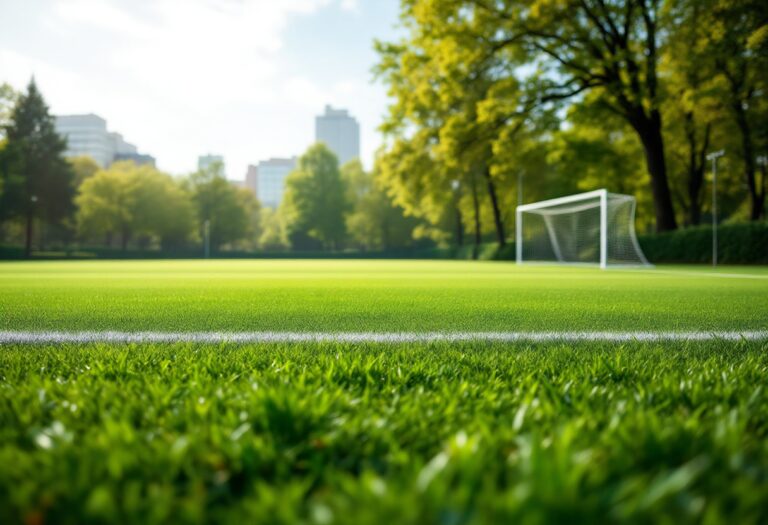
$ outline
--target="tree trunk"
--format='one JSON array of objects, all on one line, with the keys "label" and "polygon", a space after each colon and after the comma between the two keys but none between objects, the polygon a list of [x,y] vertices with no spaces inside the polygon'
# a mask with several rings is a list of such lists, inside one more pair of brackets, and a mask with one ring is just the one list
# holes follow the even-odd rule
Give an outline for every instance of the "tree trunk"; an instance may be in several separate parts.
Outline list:
[{"label": "tree trunk", "polygon": [[463,221],[461,212],[457,202],[456,211],[456,236],[457,244],[459,247],[463,246],[463,232],[464,228],[463,225]]},{"label": "tree trunk", "polygon": [[677,225],[668,180],[661,129],[661,117],[658,111],[653,110],[650,117],[644,116],[632,119],[631,123],[638,134],[643,145],[647,167],[651,180],[651,186],[653,198],[657,232],[671,231],[677,229]]},{"label": "tree trunk", "polygon": [[481,241],[481,224],[479,200],[476,182],[473,176],[472,185],[472,196],[474,212],[475,231],[473,248],[472,253],[472,259],[477,260],[479,256],[479,249]]},{"label": "tree trunk", "polygon": [[124,228],[122,232],[121,239],[121,245],[122,251],[127,251],[127,247],[129,239],[129,232]]},{"label": "tree trunk", "polygon": [[740,99],[737,99],[732,105],[736,122],[740,132],[742,153],[744,164],[744,173],[750,196],[750,219],[754,221],[761,219],[763,215],[765,192],[758,189],[755,175],[756,167],[755,169],[754,149],[751,129],[747,117],[746,112]]},{"label": "tree trunk", "polygon": [[30,259],[32,249],[33,223],[34,217],[31,210],[27,212],[26,220],[25,243],[25,257]]},{"label": "tree trunk", "polygon": [[688,182],[687,186],[688,194],[687,225],[692,226],[700,225],[701,219],[701,193],[704,183],[704,178],[706,157],[706,153],[709,147],[709,141],[711,129],[711,125],[707,123],[704,133],[704,139],[701,148],[698,147],[695,131],[696,127],[693,112],[687,112],[685,116],[685,129],[689,147],[688,164]]},{"label": "tree trunk", "polygon": [[490,169],[487,165],[484,170],[484,175],[487,182],[487,186],[492,206],[495,227],[497,238],[497,242],[500,248],[505,246],[506,238],[504,226],[501,215],[496,189],[491,176]]}]

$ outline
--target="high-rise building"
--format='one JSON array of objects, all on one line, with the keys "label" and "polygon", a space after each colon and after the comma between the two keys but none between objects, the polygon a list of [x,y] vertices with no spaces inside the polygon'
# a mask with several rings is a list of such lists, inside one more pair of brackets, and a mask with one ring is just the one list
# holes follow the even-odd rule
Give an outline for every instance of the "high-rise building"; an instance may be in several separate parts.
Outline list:
[{"label": "high-rise building", "polygon": [[222,166],[222,170],[224,171],[224,157],[220,155],[210,154],[198,156],[198,170],[204,170],[216,163],[220,163]]},{"label": "high-rise building", "polygon": [[249,188],[258,198],[258,166],[252,165],[248,165],[248,166],[244,181],[244,187]]},{"label": "high-rise building", "polygon": [[82,115],[65,115],[56,117],[55,126],[57,133],[65,138],[67,142],[67,148],[64,153],[65,157],[89,156],[102,168],[108,167],[114,161],[114,139],[107,130],[107,124],[104,119],[94,114],[84,114]]},{"label": "high-rise building", "polygon": [[133,162],[137,165],[149,165],[155,167],[156,165],[156,161],[154,157],[150,155],[146,154],[136,153],[117,153],[114,157],[114,162],[125,160],[129,160]]},{"label": "high-rise building", "polygon": [[330,105],[326,105],[324,114],[316,117],[315,126],[315,140],[326,144],[330,150],[336,154],[341,165],[353,159],[360,157],[360,136],[359,125],[356,119],[350,115],[346,109],[334,109]]},{"label": "high-rise building", "polygon": [[140,164],[147,163],[154,165],[154,158],[148,155],[139,154],[136,146],[125,141],[120,133],[108,132],[106,120],[94,114],[58,115],[55,121],[56,132],[67,140],[67,148],[64,153],[65,157],[89,156],[100,166],[105,168],[117,160],[132,160]]},{"label": "high-rise building", "polygon": [[[259,162],[254,174],[256,179],[256,194],[262,206],[275,208],[280,205],[285,189],[285,180],[291,171],[295,169],[297,161],[296,157],[290,158],[272,158],[268,160]],[[246,185],[248,181],[246,177]]]}]

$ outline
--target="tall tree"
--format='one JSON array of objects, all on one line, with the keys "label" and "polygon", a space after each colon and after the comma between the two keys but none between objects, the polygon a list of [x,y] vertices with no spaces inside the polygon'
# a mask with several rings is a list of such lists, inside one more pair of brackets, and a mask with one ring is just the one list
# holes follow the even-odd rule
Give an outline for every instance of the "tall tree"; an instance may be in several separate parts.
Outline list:
[{"label": "tall tree", "polygon": [[0,212],[6,217],[21,217],[25,222],[25,252],[28,257],[32,253],[33,225],[36,219],[55,224],[73,212],[73,172],[62,156],[67,144],[55,131],[53,119],[33,79],[28,85],[27,92],[20,96],[12,111],[10,122],[5,127],[7,142],[0,160],[4,189],[0,202]]},{"label": "tall tree", "polygon": [[85,181],[97,173],[101,169],[97,162],[89,156],[79,156],[67,159],[74,173],[73,183],[76,189]]},{"label": "tall tree", "polygon": [[744,175],[750,198],[750,219],[755,220],[765,217],[766,179],[758,180],[756,165],[758,156],[768,154],[768,145],[765,141],[768,116],[765,100],[768,82],[768,3],[762,0],[726,0],[720,1],[708,0],[709,14],[708,26],[710,30],[707,51],[714,58],[717,69],[726,80],[728,106],[740,135],[740,154],[743,165]]},{"label": "tall tree", "polygon": [[19,95],[10,84],[2,83],[0,86],[0,142],[5,136],[6,127],[9,125],[13,109],[18,99]]},{"label": "tall tree", "polygon": [[351,211],[346,217],[346,227],[354,245],[363,249],[381,249],[385,250],[410,246],[413,241],[413,231],[418,222],[415,218],[405,216],[402,208],[393,204],[383,189],[380,179],[373,173],[366,172],[359,160],[353,160],[341,167],[341,174],[347,188],[347,199],[351,206]]},{"label": "tall tree", "polygon": [[[539,1],[507,0],[495,2],[486,0],[455,1],[449,2],[453,9],[446,25],[452,28],[454,20],[476,19],[472,26],[483,28],[483,34],[492,36],[486,39],[486,52],[509,57],[510,64],[518,64],[523,53],[535,66],[527,77],[528,97],[523,104],[525,108],[574,99],[587,91],[598,90],[603,104],[625,120],[637,134],[642,144],[653,193],[657,230],[662,231],[675,229],[677,225],[669,185],[662,133],[661,96],[657,71],[660,40],[665,28],[659,27],[659,2],[655,0],[619,0],[612,2],[581,0]],[[420,7],[427,10],[430,2],[424,1]],[[420,0],[409,0],[408,5]]]},{"label": "tall tree", "polygon": [[195,223],[191,196],[176,180],[151,166],[138,166],[130,160],[115,163],[107,169],[99,171],[81,184],[76,201],[78,206],[77,219],[79,235],[84,239],[101,237],[106,245],[111,245],[115,236],[119,235],[121,248],[126,250],[130,241],[137,237],[144,238],[150,241],[157,240],[161,248],[168,249],[182,246],[191,238]]},{"label": "tall tree", "polygon": [[346,199],[346,189],[340,174],[337,157],[323,144],[314,144],[301,156],[297,169],[289,175],[286,181],[286,190],[281,206],[285,219],[289,238],[294,245],[315,241],[325,249],[339,249],[346,235],[344,217],[349,205]]},{"label": "tall tree", "polygon": [[243,207],[236,188],[226,180],[223,169],[223,164],[215,163],[210,166],[193,174],[190,178],[192,189],[193,201],[197,209],[197,215],[200,226],[204,228],[205,223],[209,223],[209,230],[211,246],[218,248],[225,244],[240,240],[247,235],[249,224],[248,210]]}]

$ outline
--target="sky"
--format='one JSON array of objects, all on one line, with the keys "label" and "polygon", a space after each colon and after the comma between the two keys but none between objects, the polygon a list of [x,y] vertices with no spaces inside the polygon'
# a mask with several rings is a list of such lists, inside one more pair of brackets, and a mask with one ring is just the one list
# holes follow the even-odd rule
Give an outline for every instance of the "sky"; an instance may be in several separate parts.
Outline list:
[{"label": "sky", "polygon": [[387,107],[386,88],[374,80],[371,70],[378,58],[373,49],[373,39],[394,40],[400,32],[396,29],[399,0],[0,0],[0,81],[23,90],[33,75],[53,114],[96,113],[107,120],[108,128],[138,146],[140,152],[156,156],[158,168],[178,175],[196,170],[198,154],[223,154],[229,179],[243,179],[247,165],[272,157],[299,155],[314,141],[314,117],[323,112],[325,104],[346,108],[361,124],[361,159],[368,168],[381,141],[377,128]]}]

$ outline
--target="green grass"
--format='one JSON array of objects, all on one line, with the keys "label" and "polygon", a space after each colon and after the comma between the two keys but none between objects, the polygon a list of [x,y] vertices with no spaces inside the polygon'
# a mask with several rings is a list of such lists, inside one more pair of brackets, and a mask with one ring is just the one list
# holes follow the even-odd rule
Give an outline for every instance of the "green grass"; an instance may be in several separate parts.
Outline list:
[{"label": "green grass", "polygon": [[0,354],[0,523],[190,522],[281,523],[607,523],[765,523],[768,518],[768,344],[762,343],[663,345],[450,345],[160,346],[4,347]]},{"label": "green grass", "polygon": [[[438,343],[433,344],[107,345],[0,345],[0,523],[441,523],[763,523],[768,521],[768,341],[703,343],[545,344]],[[665,268],[648,272],[523,267],[507,263],[400,261],[225,261],[97,262],[0,263],[0,330],[311,330],[324,331],[479,330],[739,330],[768,328],[768,271],[764,268],[725,268],[714,277],[704,268]]]},{"label": "green grass", "polygon": [[0,264],[0,329],[51,330],[306,330],[319,331],[478,330],[629,330],[662,329],[730,330],[768,328],[768,268],[722,269],[727,273],[743,272],[758,278],[727,278],[670,269],[654,272],[608,271],[587,268],[525,267],[499,262],[420,261],[217,261],[45,262]]}]

